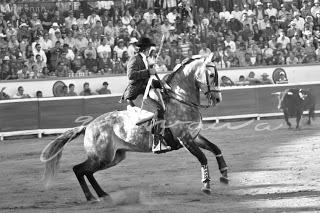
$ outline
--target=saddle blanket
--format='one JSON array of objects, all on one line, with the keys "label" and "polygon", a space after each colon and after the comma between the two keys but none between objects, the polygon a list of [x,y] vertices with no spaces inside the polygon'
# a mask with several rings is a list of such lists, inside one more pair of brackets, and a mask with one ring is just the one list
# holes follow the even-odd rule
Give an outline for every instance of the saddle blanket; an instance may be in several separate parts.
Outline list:
[{"label": "saddle blanket", "polygon": [[154,114],[155,113],[144,110],[139,109],[141,108],[128,106],[126,111],[120,111],[120,117],[122,118],[122,122],[121,122],[114,124],[113,128],[116,135],[123,140],[127,142],[132,141],[141,134],[148,134],[144,136],[148,136],[149,134],[145,127],[139,126],[138,127],[137,123],[144,123],[144,121],[147,121],[153,118]]}]

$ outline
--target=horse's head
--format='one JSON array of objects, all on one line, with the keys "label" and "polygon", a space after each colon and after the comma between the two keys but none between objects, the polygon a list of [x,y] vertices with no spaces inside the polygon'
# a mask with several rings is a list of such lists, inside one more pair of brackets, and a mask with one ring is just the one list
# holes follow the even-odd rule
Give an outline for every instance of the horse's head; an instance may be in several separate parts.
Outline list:
[{"label": "horse's head", "polygon": [[212,61],[214,55],[212,52],[205,60],[197,70],[195,74],[198,87],[203,91],[211,105],[213,106],[222,101],[222,97],[220,88],[219,87],[219,80],[217,69],[215,65]]}]

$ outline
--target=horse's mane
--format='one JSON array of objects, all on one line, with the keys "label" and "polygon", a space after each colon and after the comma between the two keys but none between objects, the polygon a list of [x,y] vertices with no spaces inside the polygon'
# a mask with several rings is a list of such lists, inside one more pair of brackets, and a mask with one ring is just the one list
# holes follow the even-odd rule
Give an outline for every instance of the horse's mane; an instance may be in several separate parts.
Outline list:
[{"label": "horse's mane", "polygon": [[203,61],[200,59],[203,59],[203,57],[198,57],[200,58],[187,58],[183,60],[180,64],[176,65],[176,68],[175,66],[174,71],[166,76],[165,75],[165,79],[166,83],[170,85],[170,84],[172,80],[175,76],[176,74],[180,72],[184,69],[186,65],[191,64],[189,65],[193,64],[192,68],[198,68],[198,66],[202,65]]}]

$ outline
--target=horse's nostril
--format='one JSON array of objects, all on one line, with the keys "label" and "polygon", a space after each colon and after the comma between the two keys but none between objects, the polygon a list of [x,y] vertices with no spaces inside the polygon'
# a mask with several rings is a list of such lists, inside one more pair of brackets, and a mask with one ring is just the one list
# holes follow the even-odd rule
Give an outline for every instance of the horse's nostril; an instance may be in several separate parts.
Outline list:
[{"label": "horse's nostril", "polygon": [[216,98],[216,102],[219,103],[220,103],[220,98]]}]

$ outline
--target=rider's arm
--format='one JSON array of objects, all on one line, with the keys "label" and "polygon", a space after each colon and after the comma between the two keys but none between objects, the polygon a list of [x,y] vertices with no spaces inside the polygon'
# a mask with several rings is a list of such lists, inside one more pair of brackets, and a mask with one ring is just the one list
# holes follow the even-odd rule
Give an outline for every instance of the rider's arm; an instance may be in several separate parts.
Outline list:
[{"label": "rider's arm", "polygon": [[150,76],[149,70],[148,69],[138,70],[138,65],[136,59],[136,57],[131,57],[127,65],[127,71],[129,80],[135,80],[144,79],[148,79]]}]

